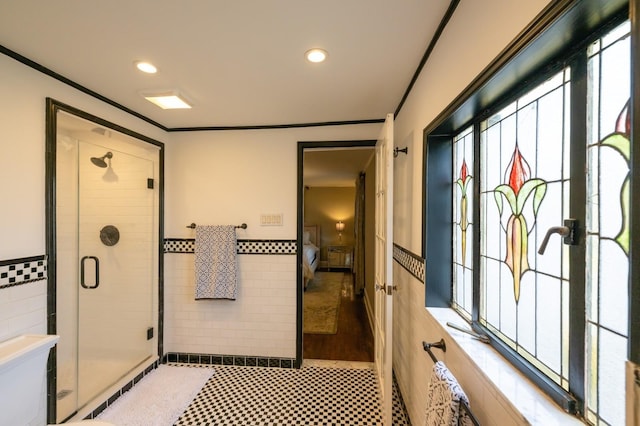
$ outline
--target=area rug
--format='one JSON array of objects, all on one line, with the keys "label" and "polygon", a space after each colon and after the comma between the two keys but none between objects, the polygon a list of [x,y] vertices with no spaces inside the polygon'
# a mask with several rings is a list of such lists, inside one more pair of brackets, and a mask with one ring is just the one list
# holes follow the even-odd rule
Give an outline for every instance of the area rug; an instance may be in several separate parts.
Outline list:
[{"label": "area rug", "polygon": [[130,390],[125,393],[96,418],[122,426],[173,425],[178,419],[214,373],[214,369],[210,368],[160,365],[157,369],[147,375]]},{"label": "area rug", "polygon": [[310,281],[304,294],[303,329],[304,333],[313,334],[337,334],[338,320],[341,298],[341,294],[344,276],[344,272],[316,272],[314,279]]}]

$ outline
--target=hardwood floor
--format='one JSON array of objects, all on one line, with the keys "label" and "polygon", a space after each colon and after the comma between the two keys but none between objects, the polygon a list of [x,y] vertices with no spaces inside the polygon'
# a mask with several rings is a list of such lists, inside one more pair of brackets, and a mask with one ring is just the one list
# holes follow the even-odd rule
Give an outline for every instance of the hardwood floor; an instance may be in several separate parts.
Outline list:
[{"label": "hardwood floor", "polygon": [[343,280],[343,288],[341,294],[341,300],[338,323],[338,329],[336,334],[311,334],[305,333],[303,339],[303,358],[308,359],[339,360],[350,361],[373,362],[374,358],[374,346],[373,337],[369,323],[363,297],[354,294],[353,287],[353,274],[345,272],[349,279]]}]

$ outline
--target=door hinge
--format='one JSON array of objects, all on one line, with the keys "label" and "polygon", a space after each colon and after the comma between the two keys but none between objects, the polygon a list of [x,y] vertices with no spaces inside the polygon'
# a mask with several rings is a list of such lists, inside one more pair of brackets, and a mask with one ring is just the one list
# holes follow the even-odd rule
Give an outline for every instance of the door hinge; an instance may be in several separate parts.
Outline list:
[{"label": "door hinge", "polygon": [[393,293],[393,291],[397,290],[397,286],[393,285],[387,285],[387,295],[391,296]]},{"label": "door hinge", "polygon": [[148,178],[147,181],[147,188],[150,189],[154,189],[154,179],[152,178]]}]

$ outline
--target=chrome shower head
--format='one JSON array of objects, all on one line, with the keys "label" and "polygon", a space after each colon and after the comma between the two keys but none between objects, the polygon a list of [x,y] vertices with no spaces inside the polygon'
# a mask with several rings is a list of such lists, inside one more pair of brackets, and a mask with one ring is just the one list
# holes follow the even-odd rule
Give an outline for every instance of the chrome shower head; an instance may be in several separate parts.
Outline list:
[{"label": "chrome shower head", "polygon": [[106,168],[107,166],[107,162],[106,164],[105,158],[111,159],[113,156],[112,152],[107,152],[104,156],[100,157],[93,157],[91,158],[91,162],[95,165],[102,168]]}]

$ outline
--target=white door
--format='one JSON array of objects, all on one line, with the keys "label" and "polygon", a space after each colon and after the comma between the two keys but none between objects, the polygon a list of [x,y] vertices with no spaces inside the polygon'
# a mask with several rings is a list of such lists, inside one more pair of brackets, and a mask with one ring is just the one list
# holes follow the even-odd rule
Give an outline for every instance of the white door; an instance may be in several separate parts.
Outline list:
[{"label": "white door", "polygon": [[376,229],[375,244],[375,319],[374,323],[375,355],[375,365],[379,381],[384,425],[392,426],[392,341],[393,297],[392,272],[393,234],[393,114],[388,114],[376,145],[376,210],[375,225]]}]

